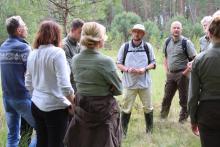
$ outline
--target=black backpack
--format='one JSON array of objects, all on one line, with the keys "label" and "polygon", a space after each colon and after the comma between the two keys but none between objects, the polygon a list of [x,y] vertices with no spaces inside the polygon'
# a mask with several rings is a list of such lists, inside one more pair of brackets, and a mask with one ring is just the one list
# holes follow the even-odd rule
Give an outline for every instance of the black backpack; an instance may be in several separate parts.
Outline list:
[{"label": "black backpack", "polygon": [[149,49],[147,43],[144,42],[144,50],[132,51],[127,50],[129,49],[129,42],[126,42],[124,48],[124,53],[123,60],[122,64],[124,65],[125,64],[125,60],[128,52],[146,52],[148,60],[148,65],[149,65],[151,61],[150,60]]},{"label": "black backpack", "polygon": [[[182,39],[182,48],[187,57],[189,61],[193,61],[192,60],[189,56],[187,50],[187,39]],[[167,57],[167,47],[171,39],[171,37],[170,37],[166,40],[165,45],[165,57]]]}]

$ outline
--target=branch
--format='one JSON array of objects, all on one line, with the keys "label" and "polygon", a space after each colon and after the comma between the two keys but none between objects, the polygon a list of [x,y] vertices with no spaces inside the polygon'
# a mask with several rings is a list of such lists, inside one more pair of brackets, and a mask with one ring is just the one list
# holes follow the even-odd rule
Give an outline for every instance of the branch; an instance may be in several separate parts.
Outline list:
[{"label": "branch", "polygon": [[66,10],[70,9],[64,6],[59,4],[59,3],[52,1],[54,0],[50,0],[48,1],[52,3],[57,7],[63,9],[68,9]]},{"label": "branch", "polygon": [[[78,5],[74,5],[68,8],[70,11],[70,9],[80,7],[84,5],[82,4]],[[98,1],[87,2],[87,4],[95,4],[101,2],[105,2],[102,0]]]}]

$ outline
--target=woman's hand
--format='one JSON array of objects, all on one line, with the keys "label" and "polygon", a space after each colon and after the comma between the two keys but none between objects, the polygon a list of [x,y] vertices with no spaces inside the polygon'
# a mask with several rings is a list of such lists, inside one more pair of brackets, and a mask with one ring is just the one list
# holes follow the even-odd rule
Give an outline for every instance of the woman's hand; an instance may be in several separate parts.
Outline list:
[{"label": "woman's hand", "polygon": [[192,131],[194,134],[194,135],[199,136],[199,133],[198,124],[191,123],[191,127]]},{"label": "woman's hand", "polygon": [[75,95],[69,95],[71,96],[67,96],[67,98],[71,103],[71,104],[68,108],[68,110],[69,114],[73,115],[75,111]]},{"label": "woman's hand", "polygon": [[71,104],[68,108],[68,111],[70,115],[74,115],[75,111],[75,104]]}]

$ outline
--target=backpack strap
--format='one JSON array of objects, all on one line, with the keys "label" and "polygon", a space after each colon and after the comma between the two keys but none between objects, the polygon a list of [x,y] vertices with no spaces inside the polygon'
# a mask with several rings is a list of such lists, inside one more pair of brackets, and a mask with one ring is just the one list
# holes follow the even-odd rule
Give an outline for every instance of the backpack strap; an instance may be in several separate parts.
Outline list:
[{"label": "backpack strap", "polygon": [[128,52],[129,46],[129,42],[126,42],[124,48],[123,60],[122,64],[125,65],[125,60]]},{"label": "backpack strap", "polygon": [[169,43],[171,39],[171,37],[167,38],[167,40],[165,42],[165,57],[167,57],[167,48]]},{"label": "backpack strap", "polygon": [[[129,46],[129,42],[126,42],[124,48],[123,62],[122,63],[124,66],[126,58],[128,52]],[[149,48],[147,44],[147,43],[144,42],[144,49],[147,55],[148,61],[148,65],[149,65],[151,61],[150,58]]]},{"label": "backpack strap", "polygon": [[147,55],[148,61],[148,65],[149,65],[151,61],[150,57],[149,48],[146,42],[144,42],[144,49]]},{"label": "backpack strap", "polygon": [[[187,39],[183,38],[185,39],[182,39],[182,48],[184,52],[187,57],[188,60],[191,61],[193,60],[189,57],[187,50]],[[169,43],[171,39],[171,37],[170,37],[166,40],[165,45],[165,57],[167,57],[167,48]]]},{"label": "backpack strap", "polygon": [[182,42],[182,47],[184,51],[184,52],[186,55],[188,60],[190,61],[194,60],[190,58],[187,51],[187,39],[183,39]]}]

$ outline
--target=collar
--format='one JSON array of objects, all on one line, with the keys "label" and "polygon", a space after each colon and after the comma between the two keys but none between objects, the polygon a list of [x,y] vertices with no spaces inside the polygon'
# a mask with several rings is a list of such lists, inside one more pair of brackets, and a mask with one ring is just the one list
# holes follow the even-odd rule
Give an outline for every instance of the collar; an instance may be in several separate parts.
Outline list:
[{"label": "collar", "polygon": [[68,35],[67,38],[70,43],[75,46],[77,45],[77,41],[73,38],[69,36],[71,35]]},{"label": "collar", "polygon": [[143,41],[140,42],[140,44],[136,45],[133,43],[133,40],[131,40],[131,44],[133,48],[138,47],[140,47],[142,45]]},{"label": "collar", "polygon": [[50,47],[54,47],[54,45],[52,44],[48,44],[46,45],[41,45],[38,47],[39,49],[44,48]]},{"label": "collar", "polygon": [[175,41],[174,40],[173,36],[171,36],[171,40],[172,39],[174,43],[176,43],[182,40],[183,38],[183,36],[181,34],[178,39]]},{"label": "collar", "polygon": [[91,54],[99,54],[99,53],[98,49],[92,49],[84,48],[82,51],[82,53]]},{"label": "collar", "polygon": [[15,39],[19,40],[19,41],[24,43],[29,44],[25,39],[14,35],[9,35],[10,40],[11,39]]}]

